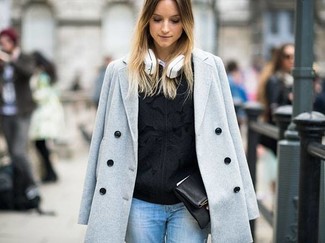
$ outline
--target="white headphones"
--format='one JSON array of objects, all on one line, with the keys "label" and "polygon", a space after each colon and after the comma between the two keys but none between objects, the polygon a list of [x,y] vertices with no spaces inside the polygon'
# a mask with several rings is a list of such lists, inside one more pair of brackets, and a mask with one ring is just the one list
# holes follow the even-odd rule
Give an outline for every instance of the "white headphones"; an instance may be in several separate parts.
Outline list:
[{"label": "white headphones", "polygon": [[[185,56],[184,55],[180,55],[171,61],[167,68],[166,76],[172,79],[178,77],[180,74],[184,64],[184,60]],[[145,70],[148,75],[152,75],[156,72],[157,64],[158,63],[153,51],[150,49],[148,49],[148,51],[144,61],[145,65]]]}]

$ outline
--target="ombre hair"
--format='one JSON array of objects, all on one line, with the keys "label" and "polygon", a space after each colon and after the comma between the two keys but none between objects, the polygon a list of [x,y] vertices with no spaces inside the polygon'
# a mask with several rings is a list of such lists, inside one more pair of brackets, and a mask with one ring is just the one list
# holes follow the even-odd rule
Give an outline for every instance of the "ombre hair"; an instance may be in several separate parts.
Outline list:
[{"label": "ombre hair", "polygon": [[[129,82],[130,91],[136,91],[140,93],[144,93],[145,96],[153,96],[161,92],[163,93],[166,98],[173,99],[176,97],[177,92],[178,78],[171,79],[166,76],[166,70],[163,71],[162,75],[159,75],[159,69],[157,68],[156,73],[150,76],[145,72],[144,60],[149,48],[154,50],[154,42],[149,30],[149,23],[160,0],[145,0],[136,24],[131,45],[131,51],[128,63],[129,78]],[[175,49],[171,54],[166,61],[166,66],[168,66],[169,62],[179,55],[184,55],[185,57],[183,71],[188,84],[188,94],[193,93],[193,84],[194,80],[191,60],[191,56],[194,46],[194,36],[193,32],[194,28],[194,19],[192,9],[191,0],[174,0],[177,5],[183,29],[183,32],[181,36],[177,41]]]}]

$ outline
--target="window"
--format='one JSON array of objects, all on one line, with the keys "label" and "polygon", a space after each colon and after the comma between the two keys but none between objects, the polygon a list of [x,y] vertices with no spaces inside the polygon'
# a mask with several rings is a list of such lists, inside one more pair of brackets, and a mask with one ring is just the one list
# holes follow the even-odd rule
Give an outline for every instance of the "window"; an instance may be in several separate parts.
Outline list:
[{"label": "window", "polygon": [[135,21],[132,9],[130,5],[123,3],[119,4],[114,4],[108,5],[107,9],[104,12],[103,18],[102,35],[103,46],[104,54],[109,54],[114,58],[118,58],[128,53],[130,45],[130,41],[133,33],[133,29],[135,24]]},{"label": "window", "polygon": [[8,0],[0,0],[0,29],[2,29],[9,26],[10,24],[10,1]]},{"label": "window", "polygon": [[263,30],[264,40],[264,48],[263,52],[265,57],[269,57],[269,50],[273,48],[273,47],[277,47],[283,43],[288,42],[294,42],[294,15],[293,11],[278,10],[280,11],[275,11],[267,12],[264,16],[264,26]]},{"label": "window", "polygon": [[276,11],[272,11],[271,13],[270,11],[270,32],[273,34],[277,34],[279,30],[278,27],[278,13]]},{"label": "window", "polygon": [[195,35],[196,46],[203,49],[204,50],[214,53],[216,50],[216,43],[217,39],[216,35],[217,27],[216,18],[213,9],[210,4],[206,3],[205,4],[199,3],[193,5],[193,10],[195,21],[195,27],[194,31],[195,31],[194,35]]},{"label": "window", "polygon": [[291,34],[294,34],[295,30],[295,16],[293,11],[288,11],[288,20],[289,18],[288,22],[289,26],[289,30]]},{"label": "window", "polygon": [[26,51],[31,52],[35,50],[41,51],[44,55],[51,59],[55,58],[54,57],[55,35],[55,24],[53,16],[51,10],[48,5],[42,4],[31,4],[26,10],[22,19],[22,41],[21,39],[22,48]]}]

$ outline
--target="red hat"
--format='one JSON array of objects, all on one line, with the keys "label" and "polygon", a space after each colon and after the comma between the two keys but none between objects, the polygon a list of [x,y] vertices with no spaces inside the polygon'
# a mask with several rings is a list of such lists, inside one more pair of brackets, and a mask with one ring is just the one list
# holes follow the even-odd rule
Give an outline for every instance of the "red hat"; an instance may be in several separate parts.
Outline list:
[{"label": "red hat", "polygon": [[2,36],[6,36],[11,39],[11,40],[16,46],[18,39],[18,35],[15,29],[11,28],[7,28],[3,30],[0,33],[0,37]]}]

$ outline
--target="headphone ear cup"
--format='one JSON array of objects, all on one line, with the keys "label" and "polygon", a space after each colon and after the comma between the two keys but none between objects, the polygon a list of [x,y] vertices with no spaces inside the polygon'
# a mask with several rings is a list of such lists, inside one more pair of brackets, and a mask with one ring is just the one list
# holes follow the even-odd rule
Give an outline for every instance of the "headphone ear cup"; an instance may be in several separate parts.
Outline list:
[{"label": "headphone ear cup", "polygon": [[175,78],[179,76],[184,65],[184,61],[185,57],[184,55],[179,55],[172,61],[170,63],[167,68],[166,76],[171,79]]},{"label": "headphone ear cup", "polygon": [[149,48],[144,61],[145,67],[145,71],[148,75],[152,75],[156,72],[157,64],[157,60],[155,56],[153,51],[150,49]]}]

